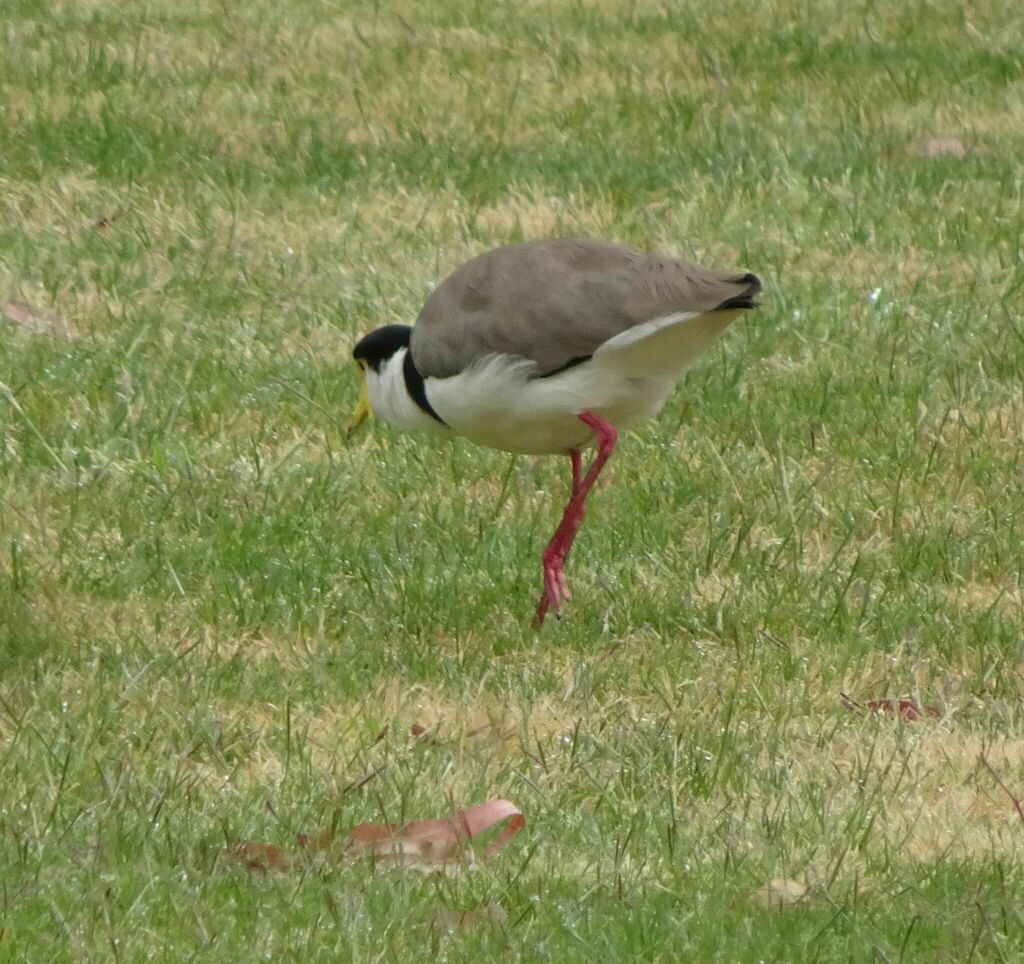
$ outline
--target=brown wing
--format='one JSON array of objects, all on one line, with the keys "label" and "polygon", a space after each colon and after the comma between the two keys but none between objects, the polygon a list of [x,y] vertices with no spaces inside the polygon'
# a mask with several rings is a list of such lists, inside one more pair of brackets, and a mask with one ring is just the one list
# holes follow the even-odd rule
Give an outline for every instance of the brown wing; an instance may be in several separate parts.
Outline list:
[{"label": "brown wing", "polygon": [[422,309],[411,336],[411,350],[416,366],[425,376],[449,377],[485,355],[504,352],[536,361],[539,374],[547,374],[581,358],[589,357],[601,344],[625,330],[658,317],[684,311],[698,313],[752,307],[761,284],[753,274],[708,271],[672,258],[602,241],[582,240],[550,240],[510,245],[487,252],[461,266],[435,289]]}]

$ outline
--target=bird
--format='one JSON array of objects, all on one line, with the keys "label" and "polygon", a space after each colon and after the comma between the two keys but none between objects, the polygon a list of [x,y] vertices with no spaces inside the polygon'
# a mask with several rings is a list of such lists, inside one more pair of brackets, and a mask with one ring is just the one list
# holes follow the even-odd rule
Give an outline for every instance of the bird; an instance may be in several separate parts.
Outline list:
[{"label": "bird", "polygon": [[[558,526],[542,554],[542,594],[532,622],[539,627],[550,610],[560,619],[570,594],[564,566],[583,520],[590,493],[616,447],[619,432],[658,413],[692,363],[744,312],[757,307],[762,282],[749,271],[710,271],[675,258],[600,239],[572,238],[525,241],[491,249],[461,265],[430,293],[414,325],[388,324],[361,337],[352,349],[360,380],[360,395],[348,429],[351,435],[371,413],[398,429],[464,437],[481,445],[511,453],[568,456],[571,463],[571,491]],[[597,450],[585,472],[582,452],[592,446]]]}]

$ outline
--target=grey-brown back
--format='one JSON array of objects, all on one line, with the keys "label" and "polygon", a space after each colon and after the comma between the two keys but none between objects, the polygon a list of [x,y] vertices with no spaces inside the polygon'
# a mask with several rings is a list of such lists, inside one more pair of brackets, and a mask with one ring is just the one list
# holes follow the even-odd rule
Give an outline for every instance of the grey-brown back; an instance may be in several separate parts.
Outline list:
[{"label": "grey-brown back", "polygon": [[708,271],[670,257],[603,241],[571,239],[530,242],[501,247],[485,253],[461,266],[438,286],[425,303],[411,334],[411,353],[416,366],[424,376],[449,377],[484,356],[502,352],[536,361],[539,375],[547,374],[594,353],[601,344],[633,326],[678,312],[708,313],[712,311],[754,307],[753,299],[761,290],[760,282],[752,273]]}]

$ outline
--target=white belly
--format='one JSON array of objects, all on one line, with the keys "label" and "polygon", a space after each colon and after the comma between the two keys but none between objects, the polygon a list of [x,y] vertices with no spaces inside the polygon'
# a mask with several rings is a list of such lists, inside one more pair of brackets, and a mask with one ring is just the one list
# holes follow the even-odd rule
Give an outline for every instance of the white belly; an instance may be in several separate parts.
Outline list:
[{"label": "white belly", "polygon": [[694,360],[727,329],[739,314],[738,310],[703,314],[679,312],[628,329],[599,346],[590,359],[553,376],[537,378],[535,362],[496,354],[451,378],[425,380],[427,397],[439,415],[455,432],[483,445],[507,451],[530,454],[562,453],[591,443],[594,434],[578,418],[579,413],[588,409],[620,430],[657,413]]},{"label": "white belly", "polygon": [[498,357],[451,378],[426,380],[426,392],[432,405],[451,430],[477,443],[500,450],[526,454],[559,454],[591,444],[594,433],[577,418],[579,413],[588,409],[621,430],[658,412],[674,387],[675,378],[624,376],[593,360],[546,378],[532,378],[533,364]]}]

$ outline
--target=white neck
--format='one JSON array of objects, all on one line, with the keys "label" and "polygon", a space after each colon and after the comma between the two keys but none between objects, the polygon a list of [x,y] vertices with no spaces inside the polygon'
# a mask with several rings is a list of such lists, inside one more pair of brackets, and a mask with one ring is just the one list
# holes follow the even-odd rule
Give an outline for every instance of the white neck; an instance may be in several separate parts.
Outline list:
[{"label": "white neck", "polygon": [[421,409],[410,395],[406,386],[404,371],[404,363],[408,349],[403,347],[383,363],[378,371],[368,368],[366,372],[367,388],[373,412],[386,422],[404,431],[424,431],[433,432],[444,431],[445,426]]}]

